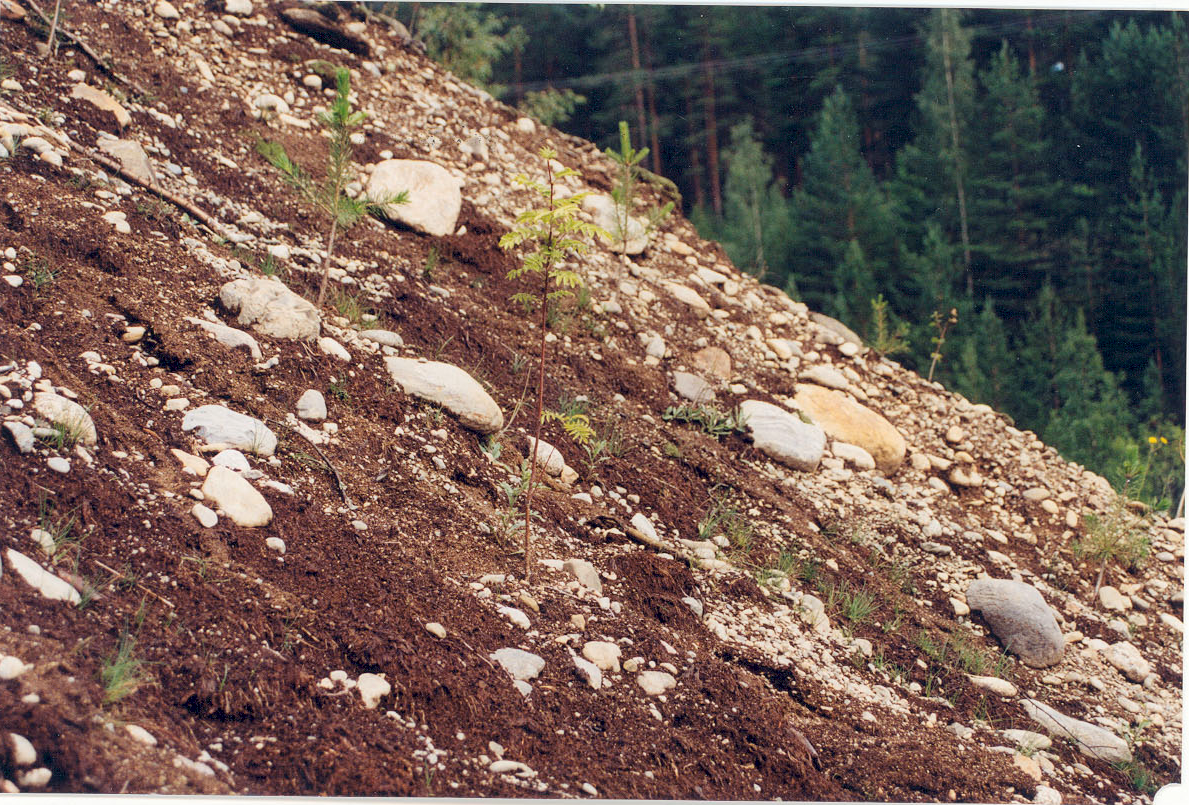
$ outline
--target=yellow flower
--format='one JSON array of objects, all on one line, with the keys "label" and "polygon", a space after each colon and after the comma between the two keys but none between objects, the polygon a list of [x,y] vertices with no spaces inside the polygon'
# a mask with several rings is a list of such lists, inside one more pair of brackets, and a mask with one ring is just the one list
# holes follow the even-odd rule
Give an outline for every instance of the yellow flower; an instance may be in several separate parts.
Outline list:
[{"label": "yellow flower", "polygon": [[1160,439],[1161,444],[1168,444],[1168,440],[1166,438],[1162,436]]},{"label": "yellow flower", "polygon": [[1153,436],[1149,436],[1148,440],[1150,444],[1156,444],[1157,442],[1157,438]]}]

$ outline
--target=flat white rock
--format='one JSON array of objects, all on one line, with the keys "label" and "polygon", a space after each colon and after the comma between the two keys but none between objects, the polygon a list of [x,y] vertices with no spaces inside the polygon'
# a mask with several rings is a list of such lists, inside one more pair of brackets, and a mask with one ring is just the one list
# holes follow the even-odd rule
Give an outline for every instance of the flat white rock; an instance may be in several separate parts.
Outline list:
[{"label": "flat white rock", "polygon": [[273,513],[270,506],[263,496],[240,474],[226,467],[216,465],[210,470],[202,487],[202,492],[206,498],[215,502],[234,523],[243,527],[259,527],[267,525],[272,519]]},{"label": "flat white rock", "polygon": [[408,204],[383,204],[382,209],[385,216],[419,231],[439,237],[453,234],[462,207],[461,183],[447,169],[434,163],[422,160],[389,159],[379,162],[374,167],[366,188],[367,196],[375,202],[381,202],[404,191],[408,191]]},{"label": "flat white rock", "polygon": [[242,348],[249,352],[253,359],[259,360],[263,357],[261,349],[256,339],[247,332],[222,324],[194,317],[187,317],[186,321],[196,325],[205,331],[217,342],[231,349]]},{"label": "flat white rock", "polygon": [[465,427],[483,434],[493,433],[503,428],[504,420],[502,412],[494,400],[473,377],[458,367],[450,364],[395,357],[386,357],[385,365],[394,382],[407,393],[441,405],[455,415]]},{"label": "flat white rock", "polygon": [[327,409],[324,395],[316,389],[307,389],[298,400],[296,406],[296,413],[299,418],[310,421],[321,421],[327,418]]},{"label": "flat white rock", "polygon": [[536,678],[545,665],[545,660],[539,656],[530,652],[515,648],[501,648],[490,654],[490,658],[497,662],[516,680],[521,681]]},{"label": "flat white rock", "polygon": [[66,429],[68,434],[76,437],[81,444],[94,445],[97,441],[97,432],[90,414],[79,404],[53,392],[38,392],[34,394],[33,403],[34,410],[45,419]]},{"label": "flat white rock", "polygon": [[770,403],[758,400],[746,400],[740,406],[740,412],[757,448],[775,460],[797,470],[810,472],[817,469],[826,446],[826,436],[822,428],[802,421],[797,415]]},{"label": "flat white rock", "polygon": [[258,332],[272,337],[299,340],[312,340],[318,336],[321,324],[320,316],[314,305],[292,291],[279,280],[268,277],[255,277],[234,280],[223,285],[220,290],[220,301],[230,312],[238,314],[237,322],[243,326],[251,325]]},{"label": "flat white rock", "polygon": [[81,599],[77,590],[67,582],[55,575],[45,570],[40,564],[21,553],[9,548],[6,553],[8,562],[19,575],[45,598],[51,600],[64,600],[77,605]]},{"label": "flat white rock", "polygon": [[265,424],[254,418],[234,411],[221,405],[205,405],[187,412],[183,418],[182,431],[193,430],[200,439],[209,444],[221,444],[230,446],[265,457],[273,455],[277,444],[277,437]]},{"label": "flat white rock", "polygon": [[583,657],[596,665],[601,671],[618,672],[620,668],[621,649],[614,643],[603,641],[589,641],[583,646],[582,653]]},{"label": "flat white rock", "polygon": [[598,571],[590,562],[578,559],[569,559],[563,564],[562,569],[571,573],[584,586],[593,591],[598,595],[602,595],[602,582]]},{"label": "flat white rock", "polygon": [[659,671],[643,671],[638,674],[637,682],[647,695],[658,696],[675,687],[677,681],[669,672]]},{"label": "flat white rock", "polygon": [[1044,703],[1031,699],[1023,699],[1020,703],[1029,717],[1054,737],[1072,739],[1083,754],[1100,758],[1110,763],[1125,762],[1131,761],[1132,755],[1125,740],[1106,729],[1062,714]]}]

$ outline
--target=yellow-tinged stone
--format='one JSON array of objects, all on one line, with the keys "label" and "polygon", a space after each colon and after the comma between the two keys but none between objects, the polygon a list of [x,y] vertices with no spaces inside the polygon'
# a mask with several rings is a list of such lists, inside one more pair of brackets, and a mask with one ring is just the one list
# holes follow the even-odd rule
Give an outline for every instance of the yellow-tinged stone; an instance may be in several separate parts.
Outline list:
[{"label": "yellow-tinged stone", "polygon": [[792,403],[834,439],[862,447],[873,457],[878,468],[886,474],[892,474],[903,463],[908,445],[900,432],[885,418],[841,392],[810,384],[799,384]]}]

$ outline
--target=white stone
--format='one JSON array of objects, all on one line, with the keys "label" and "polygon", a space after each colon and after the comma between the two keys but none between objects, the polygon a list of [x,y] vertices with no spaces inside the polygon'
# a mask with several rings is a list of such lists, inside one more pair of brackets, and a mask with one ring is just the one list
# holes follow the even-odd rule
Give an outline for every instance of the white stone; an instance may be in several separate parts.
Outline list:
[{"label": "white stone", "polygon": [[602,583],[597,569],[588,561],[577,559],[569,559],[562,566],[563,570],[572,574],[584,586],[598,595],[602,595]]},{"label": "white stone", "polygon": [[161,18],[168,21],[176,20],[180,19],[180,14],[176,8],[167,0],[159,0],[154,7],[154,13]]},{"label": "white stone", "polygon": [[186,321],[196,325],[203,329],[217,342],[231,349],[240,348],[247,350],[253,359],[258,360],[262,359],[262,351],[256,339],[246,332],[222,324],[193,317],[187,317]]},{"label": "white stone", "polygon": [[14,444],[20,453],[25,454],[32,452],[35,448],[35,438],[31,429],[27,426],[20,422],[14,421],[6,421],[3,426],[10,436]]},{"label": "white stone", "polygon": [[536,450],[533,449],[534,437],[528,435],[528,451],[535,459],[538,465],[548,474],[555,477],[560,475],[565,465],[564,458],[558,450],[549,443],[543,440],[536,444]]},{"label": "white stone", "polygon": [[664,282],[662,286],[679,301],[689,306],[698,317],[703,318],[711,312],[711,306],[694,290],[685,285],[672,282]]},{"label": "white stone", "polygon": [[67,582],[46,570],[38,563],[21,553],[9,548],[6,554],[8,562],[19,575],[45,598],[51,600],[64,600],[77,605],[81,599],[77,590]]},{"label": "white stone", "polygon": [[251,325],[258,332],[276,338],[299,340],[312,340],[318,336],[321,324],[320,316],[314,305],[292,291],[279,280],[268,277],[255,277],[234,280],[223,285],[220,290],[220,301],[230,312],[238,314],[237,321],[242,326]]},{"label": "white stone", "polygon": [[324,336],[318,340],[319,349],[324,353],[338,360],[349,363],[351,359],[350,353],[339,343],[334,339],[328,336]]},{"label": "white stone", "polygon": [[675,687],[677,682],[672,674],[662,671],[643,671],[638,674],[636,681],[648,696],[658,696]]},{"label": "white stone", "polygon": [[635,216],[628,215],[626,229],[626,250],[622,232],[623,225],[617,206],[611,196],[592,192],[582,200],[582,209],[591,214],[594,223],[611,235],[611,240],[606,242],[609,249],[618,254],[637,255],[643,252],[649,243],[645,225]]},{"label": "white stone", "polygon": [[739,407],[740,412],[757,448],[774,459],[796,470],[812,472],[817,469],[826,446],[826,434],[820,427],[803,422],[798,416],[773,404],[758,400],[746,400]]},{"label": "white stone", "polygon": [[210,467],[210,463],[203,458],[172,447],[170,451],[174,456],[182,465],[182,472],[200,477],[205,477]]},{"label": "white stone", "polygon": [[1112,586],[1104,585],[1099,590],[1099,601],[1102,607],[1109,611],[1123,611],[1131,609],[1131,602],[1129,598]]},{"label": "white stone", "polygon": [[1005,697],[1014,697],[1018,695],[1018,691],[1015,685],[1008,681],[997,677],[970,675],[969,678],[972,684],[988,691],[998,696]]},{"label": "white stone", "polygon": [[437,622],[429,622],[424,627],[432,634],[440,639],[444,639],[447,635],[447,631],[443,625]]},{"label": "white stone", "polygon": [[371,329],[362,331],[359,334],[361,338],[375,342],[384,346],[395,348],[403,345],[403,338],[397,333],[386,330]]},{"label": "white stone", "polygon": [[226,449],[221,451],[213,457],[212,462],[214,465],[221,466],[240,472],[245,472],[252,469],[246,457],[241,451],[234,449]]},{"label": "white stone", "polygon": [[327,408],[324,394],[314,389],[307,389],[298,400],[296,406],[296,413],[299,418],[310,421],[321,421],[327,418]]},{"label": "white stone", "polygon": [[270,506],[263,496],[240,474],[228,468],[216,465],[209,472],[202,487],[202,492],[206,498],[214,501],[234,523],[243,527],[261,527],[271,522],[273,514]]},{"label": "white stone", "polygon": [[530,629],[531,623],[527,615],[522,611],[516,608],[507,606],[502,606],[497,610],[515,625],[523,629]]},{"label": "white stone", "polygon": [[527,117],[521,117],[517,119],[515,124],[517,129],[520,133],[530,135],[536,132],[536,124],[532,119]]},{"label": "white stone", "polygon": [[53,471],[65,474],[69,473],[71,466],[70,461],[60,456],[53,456],[46,460],[47,467]]},{"label": "white stone", "polygon": [[214,511],[201,503],[196,503],[190,510],[191,515],[194,516],[203,527],[208,528],[214,527],[218,522],[218,517]]},{"label": "white stone", "polygon": [[18,784],[21,788],[41,788],[48,784],[52,776],[51,772],[48,768],[43,767],[24,772],[18,774],[16,779]]},{"label": "white stone", "polygon": [[1049,786],[1041,784],[1035,787],[1035,793],[1032,802],[1036,805],[1062,805],[1063,800],[1060,792]]},{"label": "white stone", "polygon": [[225,11],[229,14],[246,17],[251,16],[253,12],[253,6],[251,0],[225,0]]},{"label": "white stone", "polygon": [[596,665],[601,671],[614,672],[619,672],[621,651],[616,644],[604,641],[589,641],[583,646],[582,655],[588,660]]},{"label": "white stone", "polygon": [[408,204],[384,204],[382,208],[386,216],[422,232],[439,237],[453,234],[461,208],[461,183],[448,170],[432,162],[417,160],[392,159],[381,161],[375,165],[367,184],[366,192],[369,199],[379,203],[404,191],[408,192]]},{"label": "white stone", "polygon": [[12,746],[12,759],[15,764],[19,766],[29,766],[36,762],[37,758],[37,754],[36,750],[30,741],[22,735],[10,732],[9,735]]},{"label": "white stone", "polygon": [[254,418],[234,411],[221,405],[205,405],[187,412],[183,419],[182,431],[194,430],[197,437],[208,444],[219,444],[233,447],[265,457],[272,456],[277,444],[277,437],[265,424]]},{"label": "white stone", "polygon": [[1082,753],[1093,757],[1097,757],[1109,763],[1128,762],[1133,758],[1125,740],[1104,728],[1087,723],[1062,714],[1042,702],[1031,699],[1023,699],[1020,703],[1028,715],[1051,735],[1055,737],[1073,739]]},{"label": "white stone", "polygon": [[15,656],[8,655],[4,655],[0,657],[0,680],[9,680],[14,679],[33,669],[34,665],[25,663]]},{"label": "white stone", "polygon": [[697,405],[702,405],[716,400],[716,395],[711,385],[706,380],[699,376],[691,373],[676,370],[673,374],[675,390],[681,398],[689,400]]},{"label": "white stone", "polygon": [[974,581],[966,591],[966,602],[971,609],[980,611],[1006,649],[1018,655],[1024,663],[1033,667],[1048,667],[1060,661],[1064,654],[1065,642],[1052,610],[1035,587],[1025,583],[1008,580],[986,578]]},{"label": "white stone", "polygon": [[836,440],[831,447],[833,454],[860,470],[870,470],[876,467],[874,459],[869,452],[858,446]]},{"label": "white stone", "polygon": [[68,435],[85,445],[95,445],[97,441],[97,432],[91,416],[81,405],[58,394],[51,392],[36,392],[33,399],[33,408],[42,417],[52,423],[66,429]]},{"label": "white stone", "polygon": [[375,709],[382,698],[391,692],[391,684],[381,676],[371,673],[362,673],[357,680],[357,689],[360,695],[364,707],[368,709]]},{"label": "white stone", "polygon": [[1104,658],[1132,682],[1141,683],[1151,671],[1150,665],[1142,656],[1136,647],[1129,642],[1124,641],[1113,644],[1101,652]]},{"label": "white stone", "polygon": [[141,726],[134,724],[126,724],[125,729],[132,738],[148,746],[156,746],[158,742],[156,738],[149,732]]},{"label": "white stone", "polygon": [[490,654],[490,658],[497,662],[516,680],[522,681],[536,678],[545,665],[545,660],[537,655],[517,648],[501,648]]},{"label": "white stone", "polygon": [[268,537],[265,541],[266,547],[282,555],[286,553],[286,543],[282,538],[276,537]]},{"label": "white stone", "polygon": [[601,670],[596,664],[576,655],[572,655],[572,659],[579,674],[587,683],[591,688],[597,691],[601,689],[603,681],[603,675]]},{"label": "white stone", "polygon": [[484,434],[494,433],[502,428],[504,420],[502,412],[494,400],[477,381],[463,370],[450,364],[394,357],[387,357],[384,364],[394,381],[407,393],[441,405],[456,415],[464,426]]},{"label": "white stone", "polygon": [[825,387],[840,390],[845,390],[850,386],[849,382],[841,372],[831,366],[822,365],[812,367],[801,373],[799,378]]}]

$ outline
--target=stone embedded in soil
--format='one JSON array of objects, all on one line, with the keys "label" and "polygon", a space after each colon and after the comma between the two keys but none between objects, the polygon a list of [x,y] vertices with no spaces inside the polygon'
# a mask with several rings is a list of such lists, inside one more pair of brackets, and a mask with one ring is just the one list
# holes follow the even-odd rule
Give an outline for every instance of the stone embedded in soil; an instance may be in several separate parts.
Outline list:
[{"label": "stone embedded in soil", "polygon": [[11,759],[14,764],[20,766],[29,766],[36,762],[37,758],[37,754],[36,750],[30,741],[22,735],[10,732],[9,737],[12,748],[12,752]]},{"label": "stone embedded in soil", "polygon": [[357,688],[365,709],[375,709],[382,698],[391,692],[391,684],[379,675],[371,673],[362,673],[357,680]]},{"label": "stone embedded in soil", "polygon": [[516,608],[507,606],[501,606],[497,610],[515,625],[523,629],[529,629],[531,626],[531,622],[526,614],[522,611]]},{"label": "stone embedded in soil", "polygon": [[1124,641],[1113,644],[1101,652],[1102,656],[1132,682],[1142,683],[1151,671],[1150,665],[1143,657],[1135,646],[1129,642]]},{"label": "stone embedded in soil", "polygon": [[1019,694],[1016,686],[1009,681],[997,677],[987,676],[969,675],[971,683],[998,696],[1005,697],[1014,697]]},{"label": "stone embedded in soil", "polygon": [[33,669],[34,665],[25,663],[15,656],[7,655],[0,655],[0,680],[9,680],[14,679]]},{"label": "stone embedded in soil", "polygon": [[250,325],[258,332],[272,337],[296,340],[312,340],[318,337],[321,325],[320,315],[314,305],[292,291],[279,280],[269,277],[253,277],[230,281],[221,287],[219,296],[222,303],[230,312],[238,314],[237,321],[242,326]]},{"label": "stone embedded in soil", "polygon": [[545,666],[545,660],[539,656],[530,652],[515,648],[502,648],[492,652],[489,657],[499,663],[515,680],[522,681],[536,678]]},{"label": "stone embedded in soil", "polygon": [[648,239],[645,225],[635,216],[628,216],[626,230],[626,245],[621,229],[622,225],[615,201],[607,194],[591,193],[582,200],[582,209],[591,214],[594,223],[605,230],[611,237],[611,241],[604,241],[608,249],[617,254],[636,255],[640,254],[648,247]]},{"label": "stone embedded in soil", "polygon": [[527,452],[533,455],[538,466],[551,476],[559,476],[565,466],[564,458],[556,448],[544,440],[536,441],[536,450],[533,449],[534,437],[527,436]]},{"label": "stone embedded in soil", "polygon": [[445,627],[441,624],[437,622],[430,622],[425,625],[426,630],[440,639],[444,639],[447,634]]},{"label": "stone embedded in soil", "polygon": [[1061,793],[1052,787],[1045,785],[1037,785],[1032,801],[1036,805],[1062,805],[1063,801]]},{"label": "stone embedded in soil", "polygon": [[673,375],[674,387],[679,397],[692,402],[696,405],[701,405],[712,402],[716,399],[715,392],[709,383],[699,376],[687,372],[675,371]]},{"label": "stone embedded in soil", "polygon": [[266,547],[282,555],[286,553],[286,543],[282,538],[276,537],[268,537],[265,541]]},{"label": "stone embedded in soil", "polygon": [[14,421],[5,421],[4,427],[14,445],[20,453],[25,454],[32,452],[35,447],[35,438],[31,429],[23,423]]},{"label": "stone embedded in soil", "polygon": [[19,575],[45,598],[51,600],[64,600],[77,605],[81,599],[79,592],[70,584],[57,576],[45,570],[40,564],[21,553],[9,548],[6,553],[8,562]]},{"label": "stone embedded in soil", "polygon": [[126,724],[125,729],[132,738],[148,746],[156,746],[158,742],[156,738],[148,731],[139,725],[133,724]]},{"label": "stone embedded in soil", "polygon": [[1000,731],[1001,735],[1021,749],[1026,750],[1048,750],[1051,746],[1053,741],[1047,736],[1033,731],[1018,729],[1005,729]]},{"label": "stone embedded in soil", "polygon": [[215,502],[232,521],[241,527],[262,527],[271,522],[273,515],[271,507],[263,496],[241,474],[222,466],[214,466],[208,474],[201,490],[205,497]]},{"label": "stone embedded in soil", "polygon": [[810,384],[798,384],[793,404],[834,439],[861,447],[871,455],[880,471],[888,475],[895,472],[903,462],[907,449],[907,443],[895,426],[882,416],[841,392]]},{"label": "stone embedded in soil", "polygon": [[602,670],[596,664],[571,653],[572,659],[575,665],[575,669],[579,675],[592,689],[597,690],[601,689],[603,680]]},{"label": "stone embedded in soil", "polygon": [[71,466],[70,461],[60,456],[52,456],[46,460],[47,467],[56,472],[63,474],[69,473]]},{"label": "stone embedded in soil", "polygon": [[205,331],[217,342],[231,349],[245,349],[253,359],[259,360],[263,357],[261,349],[256,339],[247,332],[219,323],[193,317],[187,317],[186,321],[199,327]]},{"label": "stone embedded in soil", "polygon": [[862,342],[861,338],[849,328],[838,320],[821,313],[812,311],[808,314],[811,321],[812,321],[840,338],[839,343],[851,342],[861,346]]},{"label": "stone embedded in soil", "polygon": [[604,641],[589,641],[583,645],[582,653],[585,658],[596,665],[601,671],[618,672],[620,668],[619,659],[621,655],[621,650],[616,644]]},{"label": "stone embedded in soil", "polygon": [[211,509],[201,503],[195,503],[190,512],[193,517],[205,528],[211,528],[218,524],[218,518],[216,513]]},{"label": "stone embedded in soil", "polygon": [[980,611],[1005,649],[1018,655],[1025,664],[1041,668],[1059,663],[1064,654],[1065,641],[1051,609],[1039,592],[1029,584],[1008,580],[987,578],[974,581],[966,591],[966,602],[971,609]]},{"label": "stone embedded in soil", "polygon": [[590,562],[578,559],[568,559],[563,565],[563,570],[572,574],[582,585],[591,590],[597,595],[602,595],[603,588],[599,572]]},{"label": "stone embedded in soil", "polygon": [[171,448],[170,452],[182,465],[183,472],[204,478],[210,467],[210,463],[205,459],[175,448]]},{"label": "stone embedded in soil", "polygon": [[818,365],[810,368],[800,374],[799,378],[823,387],[839,390],[846,390],[850,384],[846,378],[839,370],[827,365]]},{"label": "stone embedded in soil", "polygon": [[462,198],[460,182],[450,171],[432,162],[421,160],[392,159],[381,161],[375,165],[367,185],[367,196],[375,202],[381,202],[407,190],[408,204],[384,204],[381,208],[385,216],[427,234],[440,237],[453,234],[461,209]]},{"label": "stone embedded in soil", "polygon": [[732,362],[728,353],[719,347],[709,346],[694,353],[691,360],[695,368],[722,381],[727,381],[731,379],[732,371]]},{"label": "stone embedded in soil", "polygon": [[99,149],[116,159],[124,171],[138,179],[148,186],[156,186],[156,178],[150,159],[142,146],[137,142],[133,140],[108,137],[101,137],[98,143]]},{"label": "stone embedded in soil", "polygon": [[220,405],[205,405],[187,412],[183,418],[182,431],[194,430],[197,437],[208,444],[218,444],[233,447],[265,457],[272,456],[277,444],[277,437],[263,422]]},{"label": "stone embedded in soil", "polygon": [[758,400],[746,400],[740,406],[740,412],[757,448],[772,458],[796,470],[811,472],[817,469],[826,446],[826,436],[824,431],[816,425],[803,422],[797,415],[770,403]]},{"label": "stone embedded in soil", "polygon": [[238,472],[245,472],[252,469],[245,455],[239,450],[232,448],[221,450],[211,460],[212,464],[225,467]]},{"label": "stone embedded in soil", "polygon": [[860,470],[866,470],[875,469],[876,465],[874,459],[868,451],[859,446],[840,441],[835,441],[831,448],[834,455]]},{"label": "stone embedded in soil", "polygon": [[711,312],[711,307],[695,290],[683,284],[672,282],[663,282],[663,287],[675,298],[689,307],[698,318],[703,318]]},{"label": "stone embedded in soil", "polygon": [[361,331],[359,334],[360,338],[375,342],[383,346],[395,348],[404,345],[403,338],[397,333],[392,331],[375,329]]},{"label": "stone embedded in soil", "polygon": [[54,392],[38,392],[34,395],[33,406],[37,413],[48,421],[65,429],[67,435],[86,445],[95,445],[97,441],[97,432],[91,416],[81,405]]},{"label": "stone embedded in soil", "polygon": [[494,400],[473,377],[459,367],[450,364],[395,357],[386,357],[385,365],[394,382],[407,393],[440,405],[455,415],[465,427],[483,434],[494,433],[503,427],[504,420],[502,412]]},{"label": "stone embedded in soil", "polygon": [[1108,585],[1104,585],[1099,590],[1098,598],[1100,604],[1105,610],[1119,612],[1131,609],[1132,604],[1129,598],[1112,586]]},{"label": "stone embedded in soil", "polygon": [[1083,754],[1102,759],[1109,763],[1129,762],[1133,759],[1127,743],[1123,739],[1106,729],[1065,715],[1043,703],[1032,699],[1024,699],[1019,702],[1029,717],[1054,737],[1072,739]]},{"label": "stone embedded in soil", "polygon": [[85,101],[101,111],[111,115],[111,121],[115,123],[118,128],[122,129],[128,126],[132,121],[130,113],[107,93],[84,83],[77,83],[72,88],[70,98]]},{"label": "stone embedded in soil", "polygon": [[664,671],[643,671],[638,674],[637,683],[648,696],[658,696],[675,687],[677,682],[672,674]]},{"label": "stone embedded in soil", "polygon": [[319,349],[325,354],[338,360],[349,363],[351,359],[350,353],[338,342],[334,339],[328,336],[323,336],[318,341]]},{"label": "stone embedded in soil", "polygon": [[296,413],[299,418],[309,421],[321,421],[326,419],[328,412],[324,395],[316,389],[306,389],[298,400],[296,406]]}]

